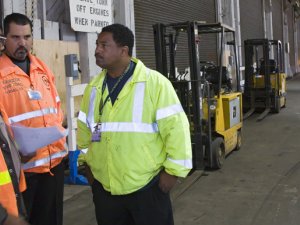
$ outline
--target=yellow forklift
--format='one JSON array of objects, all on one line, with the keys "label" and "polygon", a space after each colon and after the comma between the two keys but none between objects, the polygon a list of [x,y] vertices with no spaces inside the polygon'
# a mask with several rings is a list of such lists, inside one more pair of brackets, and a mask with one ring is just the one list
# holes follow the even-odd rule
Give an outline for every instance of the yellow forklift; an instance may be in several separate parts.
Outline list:
[{"label": "yellow forklift", "polygon": [[[191,136],[193,152],[193,160],[194,170],[202,170],[206,167],[217,169],[221,168],[224,162],[225,156],[234,149],[239,150],[242,143],[242,128],[243,124],[242,111],[242,94],[240,93],[239,66],[237,62],[235,42],[235,30],[227,25],[220,23],[208,24],[197,21],[186,21],[188,22],[164,24],[160,23],[153,25],[153,29],[156,61],[156,70],[166,76],[172,83],[176,91],[187,116],[191,127]],[[218,57],[218,65],[212,62],[200,61],[201,49],[199,45],[200,34],[209,34],[220,35],[221,41],[221,45]],[[177,76],[176,71],[175,60],[178,45],[179,35],[187,35],[188,57],[189,61],[187,65],[190,79],[186,79],[186,73],[182,76]],[[225,33],[232,36],[232,40],[229,44],[234,46],[234,57],[231,57],[231,66],[235,65],[237,87],[236,91],[232,91],[232,87],[229,68],[222,65],[225,42]]]},{"label": "yellow forklift", "polygon": [[[286,106],[286,75],[283,71],[282,49],[282,45],[279,40],[257,39],[244,40],[245,56],[245,89],[243,95],[243,109],[245,113],[244,119],[248,118],[256,109],[264,110],[262,114],[259,116],[257,121],[261,120],[271,111],[279,113],[281,108]],[[270,59],[270,52],[273,47],[276,59]]]}]

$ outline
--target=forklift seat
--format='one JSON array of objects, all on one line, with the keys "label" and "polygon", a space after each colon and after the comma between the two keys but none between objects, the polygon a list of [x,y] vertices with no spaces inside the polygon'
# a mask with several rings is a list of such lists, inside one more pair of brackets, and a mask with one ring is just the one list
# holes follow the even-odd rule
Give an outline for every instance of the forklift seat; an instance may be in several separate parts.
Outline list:
[{"label": "forklift seat", "polygon": [[[272,59],[269,59],[269,62],[270,74],[278,72],[277,69],[277,64],[276,60]],[[267,66],[264,60],[262,58],[261,63],[261,65],[259,71],[259,73],[265,75],[265,67]]]},{"label": "forklift seat", "polygon": [[[210,82],[215,93],[218,93],[219,85],[219,81],[220,73],[219,75],[220,67],[218,66],[216,67],[210,67],[206,69],[206,78],[208,82]],[[231,79],[227,67],[222,66],[222,75],[221,86],[227,85],[228,91],[231,90]]]}]

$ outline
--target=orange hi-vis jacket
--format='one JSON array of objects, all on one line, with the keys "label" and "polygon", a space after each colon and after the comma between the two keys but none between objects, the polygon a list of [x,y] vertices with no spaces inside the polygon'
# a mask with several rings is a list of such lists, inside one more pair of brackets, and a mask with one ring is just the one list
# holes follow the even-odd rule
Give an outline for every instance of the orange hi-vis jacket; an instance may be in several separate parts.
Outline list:
[{"label": "orange hi-vis jacket", "polygon": [[[30,76],[27,75],[22,69],[15,65],[13,63],[4,53],[0,60],[0,100],[5,108],[8,116],[10,124],[19,123],[27,127],[37,128],[46,127],[57,126],[59,130],[63,130],[62,124],[63,116],[60,106],[60,99],[54,83],[54,75],[46,65],[40,60],[29,53],[28,55],[30,60]],[[21,167],[26,172],[41,173],[50,172],[50,169],[54,167],[60,163],[63,157],[67,154],[67,149],[64,148],[65,138],[63,138],[37,151],[37,155]],[[37,91],[41,93],[42,99],[34,100],[29,98],[28,90]]]},{"label": "orange hi-vis jacket", "polygon": [[[19,180],[17,181],[16,180],[12,181],[11,175],[10,174],[11,170],[9,171],[7,167],[6,162],[2,153],[2,151],[0,148],[0,202],[2,206],[2,207],[6,209],[8,214],[12,214],[13,215],[18,216],[18,209],[16,195],[15,190],[14,192],[13,182],[19,182],[18,183],[20,192],[23,192],[26,188],[25,178],[22,170],[17,172],[19,172]],[[5,123],[8,123],[8,118],[1,103],[0,102],[0,107],[3,119]],[[17,151],[16,147],[12,145],[14,141],[10,140],[11,151],[13,151],[13,146],[15,151]],[[4,136],[9,135],[8,132],[4,132]],[[1,127],[1,132],[3,131],[3,127]],[[1,124],[5,126],[7,125],[3,124]],[[7,129],[4,130],[8,131]]]}]

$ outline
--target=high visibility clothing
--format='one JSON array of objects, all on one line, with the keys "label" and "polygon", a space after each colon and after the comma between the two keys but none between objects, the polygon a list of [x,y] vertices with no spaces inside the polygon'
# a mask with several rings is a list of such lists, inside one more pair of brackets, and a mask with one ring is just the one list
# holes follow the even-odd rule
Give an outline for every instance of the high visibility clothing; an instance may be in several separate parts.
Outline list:
[{"label": "high visibility clothing", "polygon": [[[10,172],[7,167],[6,162],[2,153],[2,151],[0,148],[0,202],[2,206],[6,209],[8,214],[12,214],[13,215],[18,216],[18,211],[16,195],[15,190],[14,192],[13,182],[17,182],[18,183],[20,192],[23,192],[26,188],[25,178],[22,170],[17,172],[20,174],[19,179],[20,180],[14,180],[12,181],[11,177]],[[8,122],[8,118],[1,103],[0,104],[0,109],[2,113],[3,117],[3,119],[7,124]],[[15,148],[14,150],[17,151],[17,149],[13,146],[14,142],[8,139],[7,141],[10,143],[11,151],[13,151],[13,147]],[[3,136],[8,136],[8,131],[5,135]]]},{"label": "high visibility clothing", "polygon": [[[46,65],[40,60],[30,54],[28,54],[31,63],[30,66],[30,77],[20,68],[12,63],[12,61],[4,54],[0,59],[0,101],[6,109],[10,123],[19,123],[27,127],[35,128],[56,126],[61,130],[65,129],[62,126],[63,114],[60,108],[60,101],[54,82],[54,75]],[[63,138],[37,151],[37,155],[24,165],[22,167],[25,172],[42,173],[48,172],[54,167],[60,163],[62,159],[67,153],[64,146],[65,138]],[[29,97],[28,90],[36,90],[41,93],[42,99],[38,100],[31,100]]]},{"label": "high visibility clothing", "polygon": [[[100,142],[91,142],[92,132],[98,121],[99,117],[99,108],[102,92],[102,86],[106,70],[92,80],[86,88],[83,98],[78,118],[77,143],[82,152],[87,154],[84,157],[94,176],[103,186],[105,190],[110,192],[114,195],[119,195],[128,194],[138,190],[150,182],[152,178],[160,172],[164,167],[167,173],[181,177],[185,177],[192,167],[192,158],[190,134],[188,121],[172,85],[169,80],[159,73],[153,70],[146,68],[143,63],[139,60],[131,58],[137,63],[133,75],[127,82],[119,94],[113,106],[110,100],[104,105],[102,117],[100,115],[102,137]],[[104,100],[108,95],[108,91],[106,87],[103,96]]]}]

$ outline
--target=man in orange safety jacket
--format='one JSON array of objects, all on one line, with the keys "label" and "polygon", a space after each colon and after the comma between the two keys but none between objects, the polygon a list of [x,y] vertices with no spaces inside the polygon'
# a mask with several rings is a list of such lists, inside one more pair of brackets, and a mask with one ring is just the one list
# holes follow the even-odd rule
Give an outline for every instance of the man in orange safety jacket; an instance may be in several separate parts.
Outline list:
[{"label": "man in orange safety jacket", "polygon": [[[60,101],[57,90],[54,83],[54,75],[46,65],[39,59],[29,53],[33,43],[32,30],[32,23],[25,15],[14,13],[5,17],[4,22],[4,34],[6,38],[5,45],[6,51],[0,59],[0,100],[5,108],[11,124],[18,123],[28,127],[36,128],[56,126],[63,131],[62,123],[63,119],[63,114],[60,107]],[[65,138],[63,138],[37,151],[35,156],[21,167],[24,171],[27,185],[27,189],[23,194],[24,202],[28,216],[28,220],[31,224],[56,225],[62,225],[63,215],[63,196],[64,174],[64,164],[63,157],[67,155],[67,151],[64,146]]]},{"label": "man in orange safety jacket", "polygon": [[[20,157],[17,149],[12,138],[11,134],[8,130],[5,123],[9,123],[7,115],[1,103],[0,104],[0,225],[26,225],[27,223],[22,217],[26,217],[25,209],[22,198],[21,194],[26,188],[25,180],[23,172],[21,169]],[[5,41],[5,39],[2,35],[1,29],[0,31],[0,56],[2,56],[3,45]]]}]

